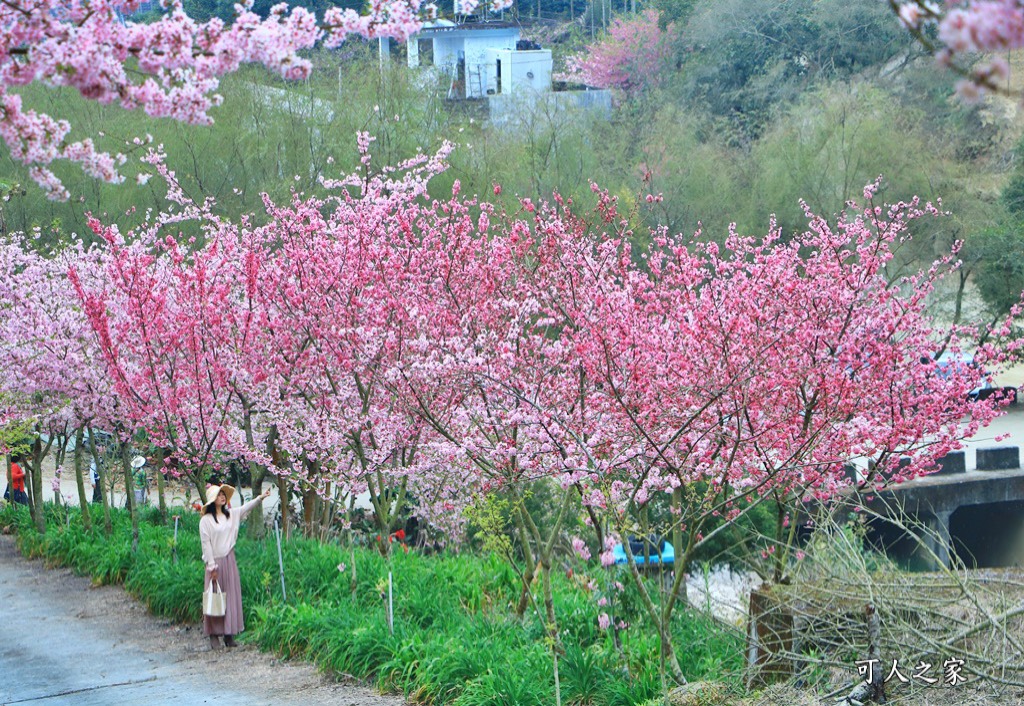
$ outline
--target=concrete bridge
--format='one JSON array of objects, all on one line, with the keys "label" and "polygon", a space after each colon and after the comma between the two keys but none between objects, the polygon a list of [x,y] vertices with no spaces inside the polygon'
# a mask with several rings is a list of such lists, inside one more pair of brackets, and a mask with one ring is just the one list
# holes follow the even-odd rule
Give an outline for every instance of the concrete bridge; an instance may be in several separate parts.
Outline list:
[{"label": "concrete bridge", "polygon": [[[940,462],[941,470],[934,474],[903,483],[875,494],[866,506],[880,514],[892,516],[894,507],[924,524],[932,536],[925,539],[926,546],[946,567],[950,564],[949,547],[969,567],[1024,566],[1024,472],[1020,463],[1020,449],[1016,446],[975,448],[976,467],[968,471],[965,451],[951,453]],[[919,560],[934,566],[934,560],[910,537],[890,523],[873,521],[868,538],[892,555]]]}]

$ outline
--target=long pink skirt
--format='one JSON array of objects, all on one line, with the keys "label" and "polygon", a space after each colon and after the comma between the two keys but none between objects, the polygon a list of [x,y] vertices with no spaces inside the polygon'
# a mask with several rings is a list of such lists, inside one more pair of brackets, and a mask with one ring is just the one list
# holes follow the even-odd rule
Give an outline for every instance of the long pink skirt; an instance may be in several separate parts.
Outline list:
[{"label": "long pink skirt", "polygon": [[[203,621],[203,635],[237,635],[244,630],[240,582],[239,574],[233,549],[228,555],[215,559],[218,571],[218,583],[221,589],[226,595],[226,609],[224,617],[212,617],[204,614]],[[204,590],[209,588],[211,581],[211,573],[208,569],[205,575]]]}]

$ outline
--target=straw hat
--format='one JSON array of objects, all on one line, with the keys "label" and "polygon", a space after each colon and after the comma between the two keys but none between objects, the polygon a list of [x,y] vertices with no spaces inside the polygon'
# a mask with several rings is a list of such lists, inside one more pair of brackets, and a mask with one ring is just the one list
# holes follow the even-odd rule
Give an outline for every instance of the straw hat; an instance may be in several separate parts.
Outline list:
[{"label": "straw hat", "polygon": [[131,464],[132,468],[136,469],[140,468],[146,464],[146,458],[140,455],[137,455],[132,459]]},{"label": "straw hat", "polygon": [[204,507],[208,506],[216,500],[220,492],[224,492],[226,496],[227,502],[229,505],[235,490],[232,486],[225,484],[223,485],[207,487],[207,500]]}]

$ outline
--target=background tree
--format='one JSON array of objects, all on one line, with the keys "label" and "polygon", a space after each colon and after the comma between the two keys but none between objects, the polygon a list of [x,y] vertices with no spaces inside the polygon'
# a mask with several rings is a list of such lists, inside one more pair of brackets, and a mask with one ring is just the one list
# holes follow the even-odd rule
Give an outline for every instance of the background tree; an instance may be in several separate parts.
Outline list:
[{"label": "background tree", "polygon": [[563,78],[598,88],[614,88],[631,95],[656,86],[664,79],[670,47],[670,39],[675,26],[661,27],[658,22],[658,13],[651,8],[637,15],[616,17],[611,22],[606,35],[588,47],[585,53],[568,57],[566,61],[567,70]]}]

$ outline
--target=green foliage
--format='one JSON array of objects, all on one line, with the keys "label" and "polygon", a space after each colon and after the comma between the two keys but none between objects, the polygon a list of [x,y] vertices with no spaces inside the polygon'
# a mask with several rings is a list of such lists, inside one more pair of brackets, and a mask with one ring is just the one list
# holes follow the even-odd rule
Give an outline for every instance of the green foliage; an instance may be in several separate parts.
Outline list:
[{"label": "green foliage", "polygon": [[479,529],[472,536],[481,543],[483,551],[495,553],[501,556],[512,557],[512,541],[507,533],[509,526],[508,514],[510,510],[508,499],[500,497],[493,492],[484,496],[473,506],[468,509],[466,516],[469,523]]},{"label": "green foliage", "polygon": [[841,210],[848,199],[861,197],[864,185],[884,175],[883,199],[892,202],[918,195],[928,198],[932,191],[933,166],[939,162],[927,139],[917,128],[921,118],[919,112],[902,106],[884,91],[861,83],[847,85],[833,84],[806,95],[793,105],[753,149],[754,206],[746,226],[761,231],[765,224],[754,222],[769,212],[776,213],[784,234],[803,229],[807,222],[798,203],[802,198],[816,214],[829,216]]},{"label": "green foliage", "polygon": [[[725,205],[742,203],[737,192],[741,187],[742,174],[736,154],[732,154],[719,135],[709,128],[706,120],[701,120],[677,105],[666,103],[658,108],[647,128],[650,132],[629,152],[637,151],[635,158],[642,167],[632,188],[638,193],[642,191],[677,196],[642,207],[650,223],[667,225],[669,232],[691,234],[702,228],[704,239],[724,240],[730,221],[736,218],[735,205],[730,208]],[[640,181],[646,172],[651,181],[645,190]]]},{"label": "green foliage", "polygon": [[970,254],[980,262],[975,270],[975,283],[983,300],[997,314],[1005,314],[1020,301],[1021,291],[1024,291],[1024,220],[1009,219],[1005,225],[991,227],[977,233],[969,242]]},{"label": "green foliage", "polygon": [[0,499],[0,532],[7,534],[21,533],[22,529],[28,529],[32,524],[29,508],[16,503],[11,503]]},{"label": "green foliage", "polygon": [[777,505],[773,502],[765,501],[750,509],[733,521],[727,523],[723,517],[712,518],[702,533],[706,536],[723,525],[728,524],[726,528],[703,544],[695,551],[692,565],[727,563],[733,566],[743,566],[761,547],[754,544],[759,538],[775,536],[777,521]]},{"label": "green foliage", "polygon": [[664,31],[669,25],[684,26],[690,18],[700,3],[700,0],[655,0],[654,7],[659,11],[659,25]]},{"label": "green foliage", "polygon": [[[515,661],[509,661],[495,666],[468,684],[464,692],[453,703],[457,706],[531,706],[535,704],[549,704],[554,702],[554,693],[553,686],[549,679],[535,677],[545,673],[549,666],[549,659],[546,649],[538,644],[520,651],[520,658]],[[534,678],[523,677],[533,674]]]},{"label": "green foliage", "polygon": [[1010,215],[1018,219],[1024,219],[1024,140],[1020,140],[1013,151],[1014,166],[1009,179],[1002,191],[1000,199]]},{"label": "green foliage", "polygon": [[465,192],[472,194],[490,194],[494,183],[501,184],[507,197],[549,198],[554,191],[574,198],[582,208],[593,200],[589,188],[590,179],[599,178],[603,186],[612,186],[606,181],[619,178],[608,173],[599,162],[606,149],[602,142],[602,129],[607,127],[600,114],[572,113],[545,102],[540,104],[533,110],[524,111],[509,125],[484,124],[480,115],[467,117],[473,121],[448,135],[464,147],[453,152],[449,177],[460,179]]},{"label": "green foliage", "polygon": [[[544,628],[537,620],[515,621],[510,606],[518,596],[518,579],[510,566],[493,554],[421,556],[396,552],[389,560],[369,549],[357,548],[354,552],[358,578],[354,599],[349,592],[348,570],[341,574],[336,565],[351,562],[351,553],[339,546],[302,539],[287,540],[283,551],[290,604],[282,604],[278,588],[276,546],[271,542],[240,539],[236,547],[246,611],[247,640],[287,657],[307,658],[329,672],[355,675],[375,682],[379,688],[401,692],[412,701],[439,704],[545,704],[553,702],[550,653],[544,642]],[[85,530],[75,509],[46,507],[50,521],[45,535],[38,535],[25,508],[0,507],[0,528],[17,532],[20,550],[92,576],[97,583],[120,581],[157,615],[181,621],[199,621],[198,595],[203,577],[197,515],[188,513],[181,516],[175,562],[172,525],[141,523],[138,552],[131,554],[131,520],[124,511],[113,511],[114,534],[107,538],[100,529]],[[563,694],[567,705],[628,706],[656,696],[660,689],[657,639],[644,623],[643,612],[629,608],[636,597],[618,603],[616,617],[632,624],[621,634],[621,651],[616,649],[609,634],[598,629],[595,596],[580,583],[559,572],[553,575],[553,590],[566,652],[560,661]],[[731,671],[742,659],[742,639],[718,629],[711,620],[686,613],[673,625],[687,677],[700,678]],[[388,633],[384,601],[378,587],[391,571],[394,581],[395,635]]]},{"label": "green foliage", "polygon": [[561,683],[563,700],[566,704],[583,706],[596,703],[601,696],[607,682],[614,679],[614,663],[610,661],[606,652],[598,648],[583,649],[576,645],[571,645],[566,648],[566,652],[560,661],[560,669],[565,675]]},{"label": "green foliage", "polygon": [[[147,149],[131,143],[148,135],[167,153],[167,163],[186,194],[200,201],[212,195],[223,217],[237,218],[244,213],[261,213],[263,191],[279,202],[290,198],[292,190],[320,194],[320,177],[339,177],[360,168],[354,135],[363,130],[375,136],[373,169],[395,164],[420,152],[436,150],[443,138],[457,130],[440,96],[424,100],[421,76],[396,63],[383,72],[367,46],[356,44],[343,55],[325,52],[315,55],[315,73],[305,84],[286,83],[260,68],[248,67],[221,80],[222,105],[212,111],[213,126],[191,126],[85,100],[76,91],[32,85],[18,89],[27,107],[42,109],[56,118],[74,117],[75,139],[90,134],[100,149],[126,152],[130,159],[124,170],[126,184],[109,185],[85,176],[73,165],[57,164],[54,169],[77,198],[65,203],[49,202],[39,188],[17,188],[1,208],[8,231],[40,231],[40,245],[53,245],[75,232],[89,238],[84,215],[89,212],[116,220],[123,230],[140,221],[148,208],[162,208],[163,186],[157,176],[140,185],[135,174],[147,175],[154,170],[136,161]],[[31,184],[27,169],[0,150],[0,171],[11,185]],[[451,188],[441,180],[438,189]]]},{"label": "green foliage", "polygon": [[[29,451],[33,439],[32,428],[35,422],[32,418],[13,420],[0,427],[0,447],[4,452],[13,456],[23,454]],[[6,405],[8,401],[4,399],[7,393],[0,393],[0,404]],[[2,475],[6,476],[6,467],[5,465]]]},{"label": "green foliage", "polygon": [[756,137],[771,118],[772,108],[797,98],[809,83],[822,79],[846,76],[887,59],[909,46],[909,36],[899,28],[886,5],[872,0],[725,0],[700,3],[679,40],[689,58],[682,85],[686,98],[702,100],[714,115],[725,117],[739,125],[745,137]]}]

